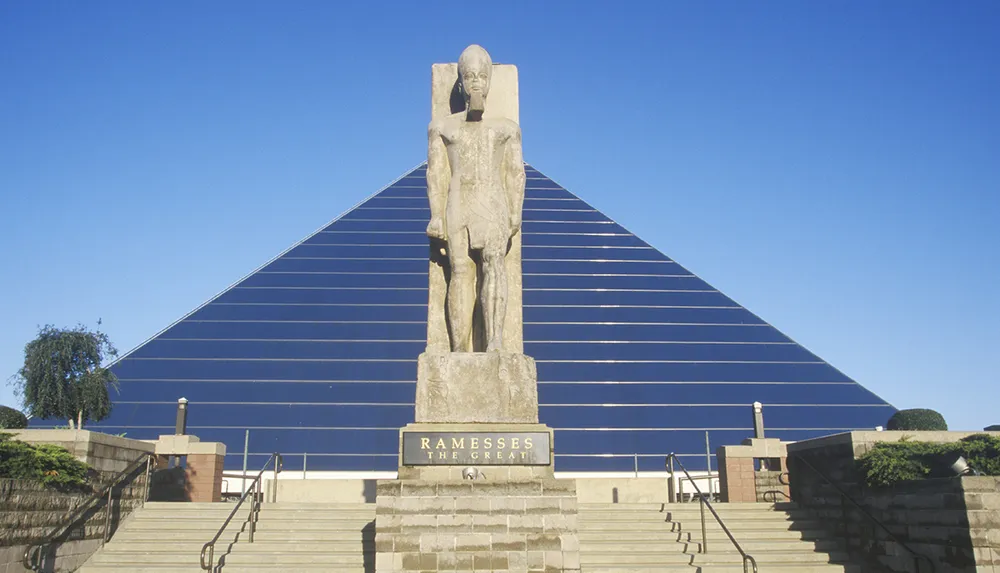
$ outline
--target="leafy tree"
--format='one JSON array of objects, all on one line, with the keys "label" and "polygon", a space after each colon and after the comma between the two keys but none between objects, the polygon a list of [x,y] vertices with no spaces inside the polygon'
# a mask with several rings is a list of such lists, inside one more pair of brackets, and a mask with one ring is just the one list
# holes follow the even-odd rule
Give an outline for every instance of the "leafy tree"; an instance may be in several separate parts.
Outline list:
[{"label": "leafy tree", "polygon": [[947,431],[948,427],[942,415],[934,410],[928,409],[910,409],[898,411],[887,421],[887,430],[933,431]]},{"label": "leafy tree", "polygon": [[86,421],[101,421],[110,414],[112,406],[108,393],[108,385],[118,389],[117,378],[109,369],[102,367],[105,358],[117,357],[117,351],[105,333],[90,331],[82,326],[72,329],[59,329],[47,325],[40,329],[38,336],[25,346],[25,362],[15,377],[15,383],[28,411],[33,417],[67,419],[71,428],[81,428]]},{"label": "leafy tree", "polygon": [[22,429],[27,428],[28,422],[27,417],[21,412],[13,408],[6,406],[0,406],[0,429]]}]

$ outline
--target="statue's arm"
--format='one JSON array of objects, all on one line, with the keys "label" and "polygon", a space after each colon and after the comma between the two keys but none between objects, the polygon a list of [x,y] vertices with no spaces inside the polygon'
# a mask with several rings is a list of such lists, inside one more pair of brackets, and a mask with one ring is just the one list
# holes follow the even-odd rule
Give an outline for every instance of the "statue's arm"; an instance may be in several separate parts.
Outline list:
[{"label": "statue's arm", "polygon": [[446,209],[448,190],[450,183],[450,170],[448,156],[439,124],[435,122],[430,125],[428,132],[428,164],[426,174],[428,196],[431,214],[431,219],[427,229],[428,236],[441,239],[446,239],[444,220]]},{"label": "statue's arm", "polygon": [[511,218],[510,223],[512,236],[519,230],[521,225],[526,176],[524,168],[520,127],[513,123],[513,133],[508,141],[504,156],[504,175],[507,194],[510,201],[510,210]]}]

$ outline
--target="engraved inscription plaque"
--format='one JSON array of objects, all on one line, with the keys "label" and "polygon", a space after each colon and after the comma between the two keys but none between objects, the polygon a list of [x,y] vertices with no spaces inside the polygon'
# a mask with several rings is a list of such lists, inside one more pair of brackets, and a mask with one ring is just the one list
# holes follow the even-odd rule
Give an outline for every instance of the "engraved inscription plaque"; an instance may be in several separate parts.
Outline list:
[{"label": "engraved inscription plaque", "polygon": [[424,465],[550,465],[550,434],[546,432],[403,432],[402,443],[402,466]]}]

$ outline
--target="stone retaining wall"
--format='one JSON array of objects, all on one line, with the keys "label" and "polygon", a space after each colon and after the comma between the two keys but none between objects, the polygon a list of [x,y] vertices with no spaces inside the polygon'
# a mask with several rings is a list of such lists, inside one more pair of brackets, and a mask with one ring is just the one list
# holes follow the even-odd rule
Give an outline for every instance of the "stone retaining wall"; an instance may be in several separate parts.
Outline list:
[{"label": "stone retaining wall", "polygon": [[[1000,570],[1000,477],[970,477],[908,481],[889,488],[872,489],[865,485],[855,461],[878,441],[897,441],[907,434],[914,440],[953,441],[970,434],[965,432],[852,432],[788,445],[792,500],[823,520],[838,536],[846,540],[852,554],[876,565],[900,572],[917,571],[912,554],[889,539],[888,535],[801,461],[806,460],[821,471],[891,531],[900,541],[933,561],[936,573],[994,573]],[[925,562],[919,572],[929,570]]]},{"label": "stone retaining wall", "polygon": [[75,458],[86,463],[100,473],[113,475],[124,470],[143,453],[153,453],[155,443],[84,430],[25,429],[6,431],[15,435],[14,439],[31,444],[52,444],[66,448]]},{"label": "stone retaining wall", "polygon": [[107,498],[93,500],[91,491],[61,492],[32,481],[0,479],[0,572],[12,573],[24,571],[21,561],[25,551],[29,545],[55,534],[59,535],[43,556],[43,571],[73,571],[101,546],[107,522],[112,532],[141,504],[145,489],[145,465],[136,480],[113,490],[110,517],[107,512]]}]

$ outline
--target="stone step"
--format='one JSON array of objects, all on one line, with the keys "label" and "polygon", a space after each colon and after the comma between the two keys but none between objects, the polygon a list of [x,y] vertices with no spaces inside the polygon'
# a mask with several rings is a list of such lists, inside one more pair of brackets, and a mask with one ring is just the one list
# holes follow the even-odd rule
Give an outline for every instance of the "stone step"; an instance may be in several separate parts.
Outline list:
[{"label": "stone step", "polygon": [[362,539],[364,535],[360,529],[356,531],[347,531],[345,530],[337,531],[309,530],[296,529],[292,530],[265,531],[259,530],[255,532],[255,542],[312,542],[335,541],[342,541]]},{"label": "stone step", "polygon": [[[700,512],[685,513],[671,512],[638,512],[632,513],[626,512],[614,513],[610,512],[598,513],[582,511],[577,513],[581,520],[594,521],[681,521],[700,520]],[[770,513],[754,512],[734,512],[729,514],[719,513],[724,522],[735,521],[800,521],[812,519],[808,514],[802,514],[790,515],[783,512]],[[714,516],[706,510],[706,520],[716,521]]]},{"label": "stone step", "polygon": [[323,502],[319,503],[307,502],[283,502],[279,501],[274,503],[266,502],[262,504],[262,508],[294,509],[297,510],[321,510],[330,508],[337,509],[349,509],[353,508],[368,509],[374,513],[376,505],[375,503],[350,502]]},{"label": "stone step", "polygon": [[[742,556],[736,552],[711,552],[707,554],[694,553],[688,554],[665,549],[661,551],[599,552],[581,551],[581,561],[592,564],[679,564],[688,563],[700,566],[721,564],[742,563]],[[841,551],[824,552],[788,551],[769,551],[757,555],[749,553],[757,560],[758,566],[774,564],[793,563],[811,564],[840,563],[849,561],[847,554]]]},{"label": "stone step", "polygon": [[[683,523],[671,522],[644,522],[610,521],[606,522],[588,521],[579,523],[579,530],[598,531],[656,531],[662,529],[679,532],[701,532],[701,524],[697,521],[688,521]],[[740,532],[749,531],[785,531],[822,530],[822,524],[817,521],[802,522],[738,521],[726,522],[727,527],[738,540]],[[713,520],[712,522],[706,522],[706,529],[712,531],[723,531],[721,526]]]},{"label": "stone step", "polygon": [[[593,531],[582,527],[579,531],[578,536],[581,541],[590,539],[603,540],[625,540],[664,539],[679,541],[701,541],[701,529],[693,531],[676,531],[664,528],[656,530],[644,531],[633,531],[629,530],[615,531]],[[748,540],[772,539],[811,540],[829,537],[828,531],[816,529],[814,530],[782,530],[778,531],[762,530],[756,530],[742,531],[737,541]],[[722,530],[707,530],[709,540],[724,540],[728,542],[728,538]]]},{"label": "stone step", "polygon": [[[79,573],[206,573],[200,566],[170,565],[151,565],[142,563],[140,564],[110,565],[88,565],[79,570]],[[319,573],[365,573],[365,568],[360,565],[339,565],[333,566],[321,564],[299,564],[291,571],[305,571]],[[289,571],[285,569],[275,569],[274,565],[228,565],[219,570],[228,573],[276,573],[276,571]]]},{"label": "stone step", "polygon": [[[715,565],[698,567],[690,565],[680,566],[675,565],[667,566],[652,564],[647,565],[637,564],[622,565],[618,564],[602,564],[595,565],[581,560],[581,571],[598,571],[602,573],[745,573],[742,564],[730,565]],[[770,573],[774,572],[787,573],[864,573],[863,567],[857,565],[841,564],[774,564],[768,566],[766,570],[759,573]]]},{"label": "stone step", "polygon": [[[699,538],[697,542],[624,540],[586,540],[580,539],[580,550],[592,553],[609,553],[631,551],[679,551],[689,553],[700,553],[701,543]],[[777,540],[765,539],[763,540],[739,540],[742,548],[748,552],[777,551],[793,552],[798,551],[807,552],[837,550],[843,549],[843,542],[836,539],[823,539],[812,541],[806,541],[795,539]],[[709,538],[709,547],[712,552],[737,552],[736,547],[728,540],[713,540]]]},{"label": "stone step", "polygon": [[[257,522],[257,530],[294,529],[360,530],[372,522],[372,520],[358,519],[310,519],[306,520],[284,519],[279,520],[260,518]],[[131,530],[155,530],[162,531],[187,530],[210,531],[214,534],[223,524],[225,520],[205,519],[171,520],[147,519],[137,519],[129,521],[127,528]],[[237,530],[244,528],[245,518],[238,520],[234,519],[227,528]]]},{"label": "stone step", "polygon": [[[183,520],[178,520],[166,519],[162,520],[152,519],[140,519],[136,518],[129,521],[125,528],[129,530],[180,531],[191,531],[195,530],[203,532],[210,531],[213,535],[222,525],[225,519]],[[234,519],[226,529],[233,528],[237,530],[242,526],[244,521]]]},{"label": "stone step", "polygon": [[[770,569],[773,565],[782,564],[842,564],[849,563],[850,559],[847,553],[843,551],[819,552],[810,553],[804,552],[779,552],[767,552],[756,555],[749,553],[758,562],[758,567]],[[707,554],[693,554],[693,564],[700,566],[707,566],[731,564],[742,564],[742,557],[737,553],[711,553]]]},{"label": "stone step", "polygon": [[[697,510],[700,504],[696,502],[680,503],[663,503],[652,502],[648,503],[580,503],[578,508],[592,510],[611,509],[620,508],[642,510],[677,510],[690,509]],[[767,512],[799,509],[797,505],[791,504],[749,503],[716,503],[711,504],[717,511],[722,512],[733,510],[749,510]]]},{"label": "stone step", "polygon": [[[189,542],[201,541],[203,543],[207,542],[213,538],[218,529],[211,531],[176,529],[178,530],[140,529],[131,529],[127,527],[114,534],[111,542],[142,542],[147,541],[154,542],[158,541],[166,543]],[[237,525],[230,525],[220,538],[218,543],[229,542],[238,537],[242,540],[247,534]]]},{"label": "stone step", "polygon": [[294,570],[293,565],[306,564],[326,564],[335,566],[352,565],[363,566],[366,560],[374,563],[374,553],[370,553],[366,556],[363,552],[336,553],[330,552],[302,552],[297,550],[280,553],[244,553],[238,548],[225,557],[225,564],[224,571],[228,571],[230,566],[254,565],[270,565],[275,568],[286,566],[290,570]]},{"label": "stone step", "polygon": [[[199,554],[207,540],[177,542],[133,541],[126,543],[110,543],[105,546],[104,552],[125,554],[190,553]],[[318,540],[304,541],[296,538],[294,549],[312,553],[328,551],[335,552],[366,552],[374,549],[374,541],[363,541],[360,536],[356,539],[348,540]],[[254,543],[242,541],[236,544],[217,542],[215,551],[217,555],[221,552],[227,551],[231,545],[242,553],[263,553],[288,551],[289,542],[276,540],[264,541],[257,538]]]},{"label": "stone step", "polygon": [[342,520],[280,520],[262,519],[257,522],[256,531],[295,530],[301,531],[306,530],[347,531],[360,531],[371,524],[372,520],[356,520],[352,521]]},{"label": "stone step", "polygon": [[[375,518],[375,512],[362,510],[334,510],[312,511],[297,509],[266,509],[262,508],[257,516],[267,516],[279,519],[321,519],[325,518],[338,519],[365,519],[370,521]],[[224,521],[230,514],[230,512],[209,512],[150,510],[136,512],[136,519],[173,519],[189,521],[208,520]],[[245,518],[249,513],[249,507],[243,507],[235,514],[234,519]]]}]

